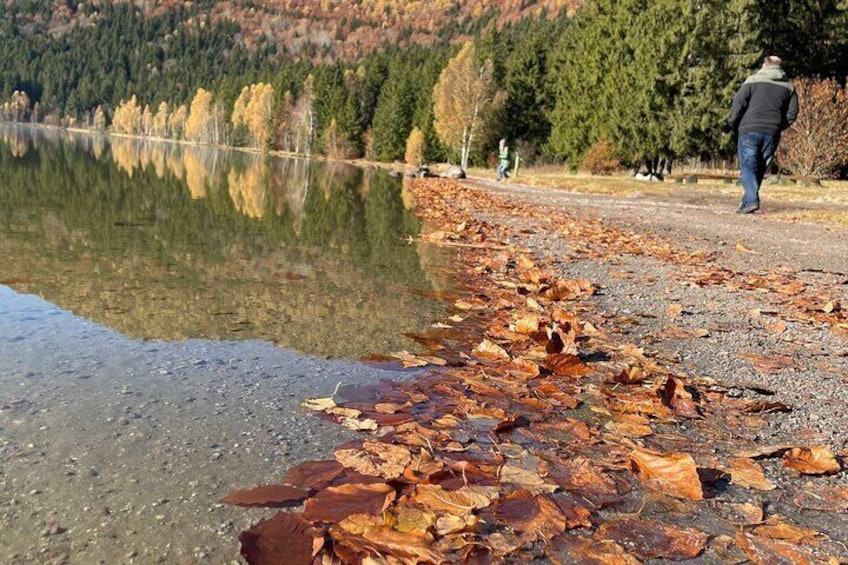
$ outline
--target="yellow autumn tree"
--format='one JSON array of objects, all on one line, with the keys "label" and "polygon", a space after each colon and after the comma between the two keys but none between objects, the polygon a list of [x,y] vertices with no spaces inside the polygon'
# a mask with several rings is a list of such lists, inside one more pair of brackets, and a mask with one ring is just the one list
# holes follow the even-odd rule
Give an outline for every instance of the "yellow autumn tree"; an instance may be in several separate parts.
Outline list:
[{"label": "yellow autumn tree", "polygon": [[129,101],[121,101],[115,110],[112,122],[112,129],[117,133],[122,133],[131,135],[135,135],[138,131],[141,114],[141,109],[138,104],[137,98],[134,94]]},{"label": "yellow autumn tree", "polygon": [[204,143],[211,143],[215,137],[215,114],[213,106],[213,97],[212,93],[202,88],[198,88],[197,92],[190,105],[187,119],[185,123],[184,134],[186,140]]},{"label": "yellow autumn tree", "polygon": [[167,102],[161,102],[153,118],[152,125],[152,130],[151,134],[157,137],[168,137],[168,133],[169,107]]},{"label": "yellow autumn tree", "polygon": [[106,119],[104,111],[101,105],[98,105],[94,111],[92,118],[92,127],[96,130],[101,131],[105,130],[106,124]]},{"label": "yellow autumn tree", "polygon": [[168,123],[167,128],[170,136],[176,139],[180,139],[184,137],[185,126],[188,116],[188,110],[185,105],[181,105],[173,112],[172,112],[168,118]]},{"label": "yellow autumn tree", "polygon": [[441,74],[434,88],[434,127],[438,136],[445,145],[459,151],[461,168],[467,169],[470,153],[481,141],[485,130],[495,110],[503,101],[504,95],[496,89],[493,77],[493,64],[491,59],[479,64],[476,60],[475,48],[473,42],[466,42],[455,57],[450,60]]},{"label": "yellow autumn tree", "polygon": [[29,111],[30,103],[30,99],[27,93],[21,90],[15,90],[12,94],[10,107],[12,116],[12,120],[16,122],[25,120],[27,112]]},{"label": "yellow autumn tree", "polygon": [[418,127],[414,127],[409,136],[406,143],[405,157],[405,161],[409,166],[420,167],[423,163],[423,158],[425,147],[425,138],[423,133]]},{"label": "yellow autumn tree", "polygon": [[267,147],[270,140],[274,90],[270,84],[259,83],[244,87],[234,104],[232,116],[232,122],[235,129],[244,126],[249,134],[251,145],[255,147]]}]

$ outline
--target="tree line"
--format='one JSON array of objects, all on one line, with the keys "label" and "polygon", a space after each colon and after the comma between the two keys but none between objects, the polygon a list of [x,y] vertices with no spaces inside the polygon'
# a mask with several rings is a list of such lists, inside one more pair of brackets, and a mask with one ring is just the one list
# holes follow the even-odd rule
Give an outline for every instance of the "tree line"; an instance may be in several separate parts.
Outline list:
[{"label": "tree line", "polygon": [[[525,161],[582,165],[585,161],[643,166],[653,173],[689,159],[719,159],[733,154],[732,134],[722,129],[733,93],[766,54],[780,54],[790,75],[801,79],[806,131],[793,132],[807,153],[782,159],[798,171],[807,169],[825,144],[809,142],[819,131],[835,132],[836,147],[847,149],[845,78],[848,73],[848,3],[844,0],[652,0],[588,0],[573,14],[527,19],[499,27],[493,22],[469,36],[460,30],[431,45],[383,49],[354,61],[315,64],[289,59],[271,50],[248,50],[239,46],[235,25],[206,21],[189,28],[177,24],[200,16],[181,6],[164,15],[143,17],[131,4],[106,5],[96,23],[52,39],[27,32],[9,14],[0,15],[0,36],[12,51],[0,64],[2,118],[77,125],[132,134],[344,158],[365,157],[382,161],[407,160],[413,164],[448,161],[466,166],[491,164],[498,138],[505,137]],[[819,176],[845,174],[844,149],[816,165]]]}]

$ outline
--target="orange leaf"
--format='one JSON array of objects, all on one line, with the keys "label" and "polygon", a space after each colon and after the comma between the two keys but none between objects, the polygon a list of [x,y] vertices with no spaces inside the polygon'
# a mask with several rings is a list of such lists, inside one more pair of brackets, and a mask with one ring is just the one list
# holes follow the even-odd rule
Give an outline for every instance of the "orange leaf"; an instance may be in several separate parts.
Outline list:
[{"label": "orange leaf", "polygon": [[468,486],[452,491],[447,491],[439,485],[432,485],[418,484],[412,496],[413,500],[436,511],[443,511],[458,515],[470,514],[473,510],[487,507],[498,496],[497,487],[482,487]]},{"label": "orange leaf", "polygon": [[783,456],[783,462],[784,466],[794,469],[802,474],[815,475],[819,475],[836,473],[840,471],[841,467],[839,463],[835,458],[829,446],[821,445],[823,446],[814,446],[810,448],[798,447],[791,449]]},{"label": "orange leaf", "polygon": [[308,495],[307,491],[287,485],[268,485],[245,490],[239,490],[231,492],[220,501],[223,503],[247,507],[262,507],[279,508],[296,506],[306,499]]},{"label": "orange leaf", "polygon": [[673,320],[682,313],[683,309],[682,305],[676,303],[671,305],[667,308],[666,312],[669,318]]},{"label": "orange leaf", "polygon": [[538,331],[539,331],[540,319],[538,314],[533,313],[522,318],[515,323],[514,332],[525,335],[531,335]]},{"label": "orange leaf", "polygon": [[691,394],[685,388],[682,380],[672,376],[668,376],[664,387],[659,390],[660,395],[664,403],[680,415],[689,418],[701,418],[698,408]]},{"label": "orange leaf", "polygon": [[487,339],[485,339],[475,348],[475,353],[481,357],[491,359],[509,359],[509,354],[503,348]]},{"label": "orange leaf", "polygon": [[763,468],[753,460],[749,458],[735,458],[728,461],[728,470],[731,476],[731,483],[744,487],[764,491],[769,491],[775,488],[775,484],[766,479]]},{"label": "orange leaf", "polygon": [[402,475],[404,470],[411,460],[411,455],[409,449],[403,446],[368,440],[363,442],[362,449],[339,449],[334,454],[336,460],[346,467],[354,470],[365,475],[378,476],[388,479],[393,479]]},{"label": "orange leaf", "polygon": [[344,469],[343,465],[333,460],[326,460],[324,461],[309,461],[299,464],[288,471],[283,481],[286,484],[308,489],[317,489],[328,484],[340,474]]},{"label": "orange leaf", "polygon": [[709,537],[706,533],[690,528],[683,528],[663,523],[637,519],[626,519],[602,524],[595,535],[596,539],[603,540],[612,540],[626,547],[636,555],[643,558],[664,558],[674,560],[682,560],[694,558],[703,552]]},{"label": "orange leaf", "polygon": [[632,472],[649,488],[675,497],[698,501],[703,499],[703,492],[695,462],[689,454],[679,453],[658,454],[642,450],[635,450],[630,457]]},{"label": "orange leaf", "polygon": [[394,499],[396,494],[395,489],[388,485],[379,483],[372,484],[347,484],[336,487],[329,487],[317,493],[314,497],[307,500],[303,516],[311,521],[339,522],[348,516],[355,514],[366,514],[377,515],[383,512]]},{"label": "orange leaf", "polygon": [[565,353],[548,355],[545,360],[545,366],[554,373],[561,376],[578,377],[584,376],[590,372],[589,367],[581,360],[579,356]]},{"label": "orange leaf", "polygon": [[510,493],[496,503],[495,514],[499,522],[521,532],[523,537],[533,540],[540,538],[549,539],[565,531],[567,521],[556,504],[545,496],[534,496],[526,490],[518,490]]},{"label": "orange leaf", "polygon": [[576,535],[563,534],[556,537],[546,552],[554,565],[572,565],[576,563],[583,565],[637,565],[641,563],[637,558],[627,553],[623,547],[611,540],[599,540]]},{"label": "orange leaf", "polygon": [[278,563],[311,563],[314,556],[322,549],[324,542],[324,532],[305,519],[302,515],[285,512],[280,512],[239,535],[241,546],[240,552],[248,563],[262,565]]}]

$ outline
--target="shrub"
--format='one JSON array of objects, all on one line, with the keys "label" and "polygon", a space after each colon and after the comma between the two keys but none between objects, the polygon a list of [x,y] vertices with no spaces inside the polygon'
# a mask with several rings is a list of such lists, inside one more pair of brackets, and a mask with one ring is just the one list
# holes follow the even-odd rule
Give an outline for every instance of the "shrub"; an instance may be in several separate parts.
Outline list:
[{"label": "shrub", "polygon": [[583,159],[581,168],[595,175],[607,175],[612,173],[621,168],[621,163],[614,153],[614,146],[608,139],[600,139],[593,144],[586,153]]},{"label": "shrub", "polygon": [[796,83],[800,111],[798,117],[792,127],[783,133],[777,159],[780,166],[799,176],[824,178],[833,175],[848,165],[848,91],[833,80],[799,79]]}]

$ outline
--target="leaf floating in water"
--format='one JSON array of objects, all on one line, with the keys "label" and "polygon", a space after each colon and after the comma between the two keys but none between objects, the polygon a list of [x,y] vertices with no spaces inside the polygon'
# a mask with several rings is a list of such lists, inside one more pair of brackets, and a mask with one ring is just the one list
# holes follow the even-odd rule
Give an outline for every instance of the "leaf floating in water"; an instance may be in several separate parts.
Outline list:
[{"label": "leaf floating in water", "polygon": [[283,483],[302,488],[311,489],[318,489],[320,486],[328,484],[343,472],[344,466],[336,460],[327,460],[323,461],[310,461],[304,462],[290,469],[284,478]]},{"label": "leaf floating in water", "polygon": [[251,565],[270,565],[282,563],[311,563],[313,558],[324,547],[324,530],[316,527],[301,515],[284,512],[279,512],[273,517],[240,534],[241,554]]},{"label": "leaf floating in water", "polygon": [[241,506],[252,507],[274,507],[279,508],[296,506],[305,500],[308,495],[306,491],[292,486],[284,485],[267,485],[250,489],[234,491],[230,493],[220,501],[224,503]]}]

